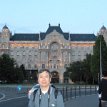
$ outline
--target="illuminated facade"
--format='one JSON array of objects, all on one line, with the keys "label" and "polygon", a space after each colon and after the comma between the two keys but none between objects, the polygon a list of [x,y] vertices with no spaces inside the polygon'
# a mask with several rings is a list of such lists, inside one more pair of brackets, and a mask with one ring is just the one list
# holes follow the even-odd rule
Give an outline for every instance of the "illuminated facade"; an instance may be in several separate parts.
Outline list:
[{"label": "illuminated facade", "polygon": [[86,58],[86,54],[93,54],[93,45],[95,44],[96,36],[93,34],[71,34],[68,32],[63,32],[60,26],[60,24],[57,26],[51,26],[49,23],[49,26],[46,32],[34,33],[35,34],[23,33],[17,33],[13,35],[10,32],[10,31],[6,25],[3,27],[1,32],[0,33],[0,54],[7,53],[13,58],[16,60],[19,66],[23,64],[27,70],[33,70],[37,69],[46,68],[50,70],[51,72],[56,71],[57,71],[59,78],[60,82],[63,82],[63,74],[65,71],[66,66],[75,61],[80,61]]}]

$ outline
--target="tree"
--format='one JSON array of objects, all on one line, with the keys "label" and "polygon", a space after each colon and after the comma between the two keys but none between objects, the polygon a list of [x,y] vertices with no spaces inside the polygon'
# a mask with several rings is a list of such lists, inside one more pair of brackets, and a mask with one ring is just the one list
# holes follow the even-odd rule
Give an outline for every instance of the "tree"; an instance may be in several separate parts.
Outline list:
[{"label": "tree", "polygon": [[72,62],[74,63],[70,64],[70,66],[66,68],[66,71],[69,72],[67,73],[72,75],[69,75],[72,81],[76,82],[80,81],[78,82],[92,83],[92,79],[91,64],[91,58],[92,58],[91,54],[87,54],[86,57],[87,58],[82,61]]},{"label": "tree", "polygon": [[68,71],[64,72],[63,76],[64,78],[64,82],[67,83],[68,83],[68,82],[70,75],[70,71],[66,72]]},{"label": "tree", "polygon": [[[103,71],[107,70],[107,48],[106,43],[103,36],[101,35],[100,34],[97,38],[96,43],[95,41],[95,46],[93,48],[93,53],[91,67],[92,65],[91,69],[92,75],[93,73],[93,80],[94,78],[93,82],[94,80],[97,81],[98,79],[98,75],[100,72],[100,45],[101,47],[101,57],[102,61],[101,59],[102,67],[102,71]],[[101,46],[100,44],[101,42]]]},{"label": "tree", "polygon": [[34,81],[37,82],[37,76],[38,70],[34,70],[34,73],[33,71],[32,76]]},{"label": "tree", "polygon": [[[106,41],[105,43],[104,39],[102,35],[99,35],[96,40],[95,45],[93,48],[93,55],[86,55],[86,59],[85,59],[82,61],[73,62],[69,67],[67,67],[66,71],[68,72],[72,72],[72,75],[70,77],[72,80],[77,81],[85,81],[87,83],[93,83],[93,84],[97,82],[98,82],[98,75],[100,72],[100,45],[101,47],[101,55],[102,59],[101,57],[102,61],[101,59],[102,66],[102,70],[103,72],[107,70],[107,50]],[[101,46],[100,44],[101,42]]]},{"label": "tree", "polygon": [[16,83],[17,82],[18,83],[23,82],[23,74],[22,70],[18,67],[16,61],[12,58],[8,57],[10,56],[6,54],[2,54],[4,55],[0,56],[0,80],[5,81],[7,81],[9,83]]},{"label": "tree", "polygon": [[15,78],[14,82],[17,83],[23,83],[24,77],[22,69],[17,66],[16,66],[14,70],[15,70]]},{"label": "tree", "polygon": [[91,67],[91,58],[92,58],[91,54],[87,54],[86,57],[87,58],[83,60],[83,70],[82,68],[84,77],[86,83],[92,82],[89,80],[92,78]]},{"label": "tree", "polygon": [[83,66],[81,61],[76,61],[78,62],[72,62],[74,63],[70,64],[70,66],[66,68],[66,70],[68,73],[69,75],[70,73],[70,79],[75,82],[78,81],[82,81],[83,75],[83,69],[82,71]]},{"label": "tree", "polygon": [[0,66],[1,78],[0,78],[2,81],[6,81],[11,82],[15,79],[14,76],[14,66],[15,62],[14,59],[10,58],[9,55],[3,54],[0,58]]}]

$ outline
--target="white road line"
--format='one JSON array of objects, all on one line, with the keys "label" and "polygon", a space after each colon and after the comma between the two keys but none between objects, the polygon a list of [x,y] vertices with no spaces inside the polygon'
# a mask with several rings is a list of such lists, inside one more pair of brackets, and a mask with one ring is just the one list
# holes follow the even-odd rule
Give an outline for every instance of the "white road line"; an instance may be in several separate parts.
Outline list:
[{"label": "white road line", "polygon": [[5,98],[5,94],[4,93],[0,93],[2,96],[0,99],[1,100]]},{"label": "white road line", "polygon": [[1,100],[0,102],[4,102],[9,101],[14,99],[18,99],[23,98],[28,96],[20,96],[22,97],[17,97],[4,100]]}]

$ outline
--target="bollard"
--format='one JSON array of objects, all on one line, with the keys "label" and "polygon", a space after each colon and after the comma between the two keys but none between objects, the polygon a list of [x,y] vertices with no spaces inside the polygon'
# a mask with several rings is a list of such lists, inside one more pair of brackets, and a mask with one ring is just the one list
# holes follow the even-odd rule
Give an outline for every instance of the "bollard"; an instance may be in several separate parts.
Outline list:
[{"label": "bollard", "polygon": [[65,97],[64,90],[64,86],[62,90],[63,99],[65,102]]},{"label": "bollard", "polygon": [[95,84],[95,94],[97,94],[97,86]]},{"label": "bollard", "polygon": [[66,99],[68,102],[68,97],[67,90],[67,86],[66,88]]},{"label": "bollard", "polygon": [[91,84],[90,87],[90,95],[92,94],[91,90],[92,92],[91,88]]},{"label": "bollard", "polygon": [[76,97],[76,85],[75,87],[75,99]]},{"label": "bollard", "polygon": [[70,89],[71,97],[70,97],[72,100],[72,86]]},{"label": "bollard", "polygon": [[79,96],[81,96],[81,89],[79,84]]},{"label": "bollard", "polygon": [[86,95],[86,84],[85,86],[85,97]]}]

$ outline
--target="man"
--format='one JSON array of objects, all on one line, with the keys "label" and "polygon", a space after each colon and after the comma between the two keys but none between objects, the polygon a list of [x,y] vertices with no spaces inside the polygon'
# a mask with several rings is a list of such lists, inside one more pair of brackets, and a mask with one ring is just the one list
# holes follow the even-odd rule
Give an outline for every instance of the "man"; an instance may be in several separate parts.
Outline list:
[{"label": "man", "polygon": [[104,77],[102,79],[99,85],[99,94],[101,94],[101,107],[107,107],[107,71],[104,71],[103,74]]},{"label": "man", "polygon": [[41,69],[38,73],[38,82],[40,86],[40,89],[39,87],[36,93],[36,96],[35,93],[32,93],[30,98],[28,106],[31,107],[64,107],[63,97],[62,96],[60,92],[57,93],[57,98],[55,95],[56,90],[55,88],[51,86],[50,81],[51,83],[51,74],[49,70],[45,69]]}]

